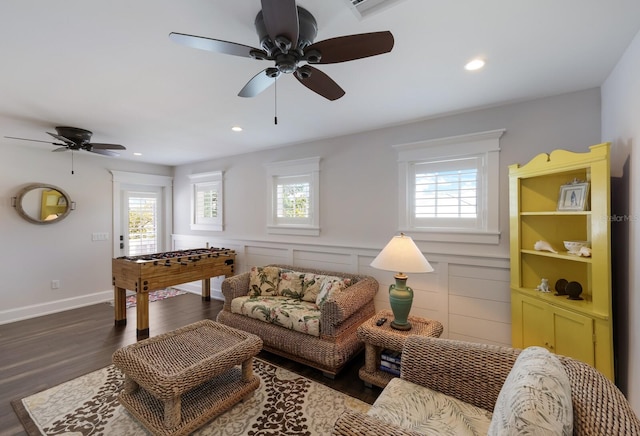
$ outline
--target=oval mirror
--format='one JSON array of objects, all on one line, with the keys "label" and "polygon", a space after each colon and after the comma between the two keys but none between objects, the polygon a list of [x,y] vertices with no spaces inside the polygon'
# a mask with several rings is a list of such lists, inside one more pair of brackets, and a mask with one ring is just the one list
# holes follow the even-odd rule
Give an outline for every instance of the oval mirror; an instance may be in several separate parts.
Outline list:
[{"label": "oval mirror", "polygon": [[19,215],[29,222],[37,224],[49,224],[57,222],[65,218],[73,208],[73,204],[68,194],[60,188],[55,186],[37,183],[25,186],[18,194],[15,198],[15,207]]}]

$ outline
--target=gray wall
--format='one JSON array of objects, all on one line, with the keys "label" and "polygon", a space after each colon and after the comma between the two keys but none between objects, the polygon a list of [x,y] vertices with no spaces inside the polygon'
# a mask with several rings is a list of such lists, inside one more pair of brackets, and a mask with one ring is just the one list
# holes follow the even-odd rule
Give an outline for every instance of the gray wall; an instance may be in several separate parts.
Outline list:
[{"label": "gray wall", "polygon": [[[224,171],[225,230],[220,237],[256,240],[274,240],[266,232],[266,196],[264,163],[318,156],[322,157],[320,174],[321,236],[312,238],[279,236],[276,240],[316,244],[347,245],[381,248],[397,230],[397,156],[391,145],[505,128],[506,132],[501,139],[500,208],[500,226],[503,237],[499,246],[480,250],[484,255],[508,256],[508,164],[525,163],[537,154],[559,148],[575,151],[587,151],[587,146],[600,142],[600,95],[597,89],[584,91],[481,110],[348,136],[176,167],[174,187],[175,203],[174,228],[175,234],[209,235],[205,232],[192,232],[189,228],[189,174],[218,170]],[[426,251],[442,250],[467,251],[469,247],[443,247],[425,247]]]},{"label": "gray wall", "polygon": [[[0,323],[112,299],[111,271],[112,241],[92,241],[92,232],[112,233],[112,181],[109,169],[171,176],[171,167],[143,164],[106,157],[85,152],[74,152],[75,175],[71,174],[71,152],[51,153],[51,147],[3,139],[0,169],[0,240],[2,244],[2,260],[0,264],[0,275],[3,279],[3,285],[0,289]],[[36,225],[23,220],[11,205],[11,197],[15,197],[22,186],[37,182],[55,185],[66,191],[77,206],[63,221],[48,225]],[[51,280],[60,280],[60,289],[51,289]]]},{"label": "gray wall", "polygon": [[614,287],[614,307],[616,314],[614,333],[615,344],[617,348],[617,379],[622,390],[628,397],[636,413],[640,416],[640,334],[640,317],[640,270],[637,266],[640,253],[638,222],[640,222],[640,193],[637,189],[640,184],[640,154],[635,150],[640,142],[640,32],[630,45],[607,80],[602,87],[602,137],[612,142],[612,175],[614,179],[613,202],[616,219],[612,220]]}]

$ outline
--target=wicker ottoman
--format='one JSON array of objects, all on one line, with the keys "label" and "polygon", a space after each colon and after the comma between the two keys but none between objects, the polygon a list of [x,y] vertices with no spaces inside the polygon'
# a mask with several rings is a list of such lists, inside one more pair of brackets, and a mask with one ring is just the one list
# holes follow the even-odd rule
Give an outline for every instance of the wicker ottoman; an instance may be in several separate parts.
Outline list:
[{"label": "wicker ottoman", "polygon": [[113,355],[113,362],[125,375],[125,386],[119,397],[119,402],[155,435],[182,435],[190,433],[245,398],[258,388],[260,381],[252,372],[253,357],[262,349],[262,340],[257,336],[208,320],[204,320],[176,330],[144,340],[117,350]]}]

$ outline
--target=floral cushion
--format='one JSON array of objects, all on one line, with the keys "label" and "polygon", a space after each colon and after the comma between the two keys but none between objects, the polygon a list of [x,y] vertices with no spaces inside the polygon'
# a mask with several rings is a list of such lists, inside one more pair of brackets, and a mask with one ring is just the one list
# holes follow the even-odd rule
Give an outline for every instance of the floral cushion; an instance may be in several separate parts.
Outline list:
[{"label": "floral cushion", "polygon": [[351,279],[333,276],[326,276],[322,282],[320,290],[316,299],[316,305],[321,308],[324,303],[336,293],[342,290],[351,285]]},{"label": "floral cushion", "polygon": [[500,392],[495,405],[492,421],[489,430],[489,435],[537,434],[572,435],[573,429],[573,417],[570,382],[562,364],[557,357],[546,349],[541,347],[529,347],[520,353]]},{"label": "floral cushion", "polygon": [[304,273],[289,271],[281,271],[279,285],[278,283],[277,295],[301,300],[303,296],[303,282],[305,275]]},{"label": "floral cushion", "polygon": [[467,436],[486,435],[491,421],[492,413],[459,400],[455,398],[399,378],[393,378],[385,388],[370,409],[368,414],[405,429],[428,435],[453,435]]},{"label": "floral cushion", "polygon": [[311,273],[306,273],[303,280],[302,284],[303,292],[302,300],[305,301],[315,303],[320,292],[325,276]]},{"label": "floral cushion", "polygon": [[280,279],[280,268],[276,267],[252,267],[250,272],[249,295],[254,297],[261,296],[270,296],[277,295],[278,287]]},{"label": "floral cushion", "polygon": [[296,298],[290,298],[278,296],[264,296],[254,297],[244,296],[233,299],[231,305],[231,312],[244,315],[249,317],[281,326],[296,331],[314,336],[319,337],[320,333],[320,312],[314,303],[303,301]]}]

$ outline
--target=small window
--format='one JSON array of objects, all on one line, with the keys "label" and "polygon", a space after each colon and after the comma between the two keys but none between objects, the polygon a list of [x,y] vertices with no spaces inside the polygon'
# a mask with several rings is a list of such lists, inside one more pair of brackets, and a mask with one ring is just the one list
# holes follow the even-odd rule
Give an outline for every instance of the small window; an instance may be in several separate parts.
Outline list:
[{"label": "small window", "polygon": [[222,172],[211,172],[209,173],[204,173],[188,175],[192,182],[192,218],[190,226],[192,230],[204,230],[223,231],[223,226],[222,214],[223,212],[222,206],[223,192]]},{"label": "small window", "polygon": [[304,223],[309,224],[311,216],[310,209],[310,195],[311,181],[309,176],[284,176],[282,177],[275,177],[276,195],[276,219],[278,223],[297,224]]},{"label": "small window", "polygon": [[478,199],[482,197],[482,182],[481,178],[482,160],[479,156],[466,158],[415,163],[411,164],[412,199],[411,206],[411,214],[414,228],[439,227],[478,228],[482,227],[482,217],[479,208]]},{"label": "small window", "polygon": [[498,130],[473,134],[432,140],[416,143],[393,146],[398,150],[400,182],[400,230],[413,235],[414,239],[434,241],[498,244],[499,240],[498,215],[499,181],[499,139],[505,130]]},{"label": "small window", "polygon": [[266,164],[267,172],[267,182],[269,203],[268,214],[268,232],[274,234],[308,235],[313,236],[319,235],[319,157],[299,160],[280,162]]}]

